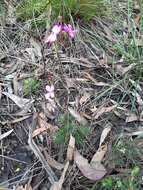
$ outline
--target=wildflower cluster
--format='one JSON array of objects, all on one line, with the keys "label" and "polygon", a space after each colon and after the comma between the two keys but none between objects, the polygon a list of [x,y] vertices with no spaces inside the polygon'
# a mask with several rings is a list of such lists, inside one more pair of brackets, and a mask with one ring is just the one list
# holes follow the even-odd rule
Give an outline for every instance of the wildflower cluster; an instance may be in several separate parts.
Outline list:
[{"label": "wildflower cluster", "polygon": [[45,97],[45,98],[50,101],[55,97],[54,92],[54,85],[49,86],[48,84],[46,87],[47,94],[46,92]]},{"label": "wildflower cluster", "polygon": [[51,86],[47,85],[46,84],[46,89],[47,93],[45,95],[46,101],[47,99],[46,104],[46,111],[47,109],[49,113],[54,113],[55,112],[57,108],[56,103],[54,97],[55,99],[55,93],[54,92],[55,88],[54,85],[49,85]]},{"label": "wildflower cluster", "polygon": [[59,34],[63,33],[67,33],[70,38],[73,39],[75,36],[77,32],[77,30],[73,28],[71,24],[63,24],[57,23],[59,24],[55,24],[52,28],[51,32],[45,40],[45,43],[47,43],[51,44],[57,41],[57,38]]}]

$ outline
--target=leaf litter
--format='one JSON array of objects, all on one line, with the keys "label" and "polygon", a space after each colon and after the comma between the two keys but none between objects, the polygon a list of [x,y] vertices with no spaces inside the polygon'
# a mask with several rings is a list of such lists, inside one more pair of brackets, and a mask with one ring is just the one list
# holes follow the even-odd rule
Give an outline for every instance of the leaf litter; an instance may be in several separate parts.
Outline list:
[{"label": "leaf litter", "polygon": [[[113,43],[117,43],[117,39],[112,30],[115,24],[99,19],[95,18],[96,25],[93,24],[93,31],[100,37],[104,39],[107,34],[108,42],[102,50],[96,43],[95,47],[80,42],[77,46],[76,53],[73,47],[69,47],[64,50],[56,51],[48,47],[44,47],[44,51],[42,50],[41,41],[29,35],[24,29],[19,29],[23,39],[16,43],[12,51],[10,44],[6,41],[2,53],[0,61],[5,62],[0,65],[0,125],[1,133],[2,151],[6,150],[9,158],[11,148],[14,154],[18,155],[14,147],[21,145],[29,149],[28,145],[28,136],[29,130],[33,121],[32,118],[34,112],[38,113],[38,122],[32,133],[32,137],[44,159],[50,166],[59,179],[51,185],[48,177],[43,169],[37,169],[36,162],[36,156],[31,154],[32,162],[23,167],[23,172],[27,172],[33,180],[37,181],[36,175],[44,176],[43,181],[36,186],[40,189],[45,185],[48,189],[59,190],[67,187],[67,189],[78,188],[82,183],[81,176],[85,177],[90,181],[90,185],[108,175],[108,169],[105,164],[109,164],[106,156],[108,152],[108,145],[111,145],[111,151],[116,136],[120,138],[120,132],[124,132],[124,127],[135,126],[138,122],[142,122],[142,83],[136,84],[131,74],[136,66],[135,62],[125,67],[124,60],[116,61],[114,74],[112,71],[112,65],[108,64],[112,56],[114,56]],[[63,112],[73,116],[78,126],[78,123],[88,127],[91,131],[91,134],[85,138],[81,145],[77,144],[74,136],[70,135],[68,147],[64,145],[62,146],[55,144],[54,139],[57,131],[60,130],[59,119]],[[27,189],[26,174],[20,173],[16,173],[15,163],[3,158],[3,163],[7,163],[10,169],[4,167],[4,171],[0,170],[0,173],[6,173],[9,179],[21,175],[21,179],[17,178],[13,183],[15,185],[22,183],[16,188],[23,189]],[[30,77],[35,78],[41,81],[41,88],[34,93],[23,96],[23,88],[22,84],[23,80]],[[139,92],[131,93],[131,98],[136,99],[134,104],[136,111],[131,111],[130,97],[125,96],[123,79],[126,75],[129,77],[128,82]],[[57,101],[49,102],[45,99],[45,86],[51,84],[55,84],[55,97]],[[132,136],[135,138],[142,135],[142,131],[129,131],[128,137]],[[115,83],[119,80],[121,89]],[[10,41],[14,45],[15,41],[9,37]],[[28,189],[33,189],[32,181]],[[100,50],[100,56],[95,52]],[[23,138],[17,136],[22,133]],[[139,22],[137,16],[135,23]],[[30,164],[34,164],[32,170]],[[8,186],[12,187],[11,181]],[[85,30],[83,34],[88,35]],[[11,30],[12,29],[8,30],[10,36]],[[8,29],[4,28],[5,33]],[[115,137],[111,135],[116,133]]]},{"label": "leaf litter", "polygon": [[95,181],[100,179],[104,177],[106,173],[106,170],[103,165],[99,162],[96,166],[94,165],[89,164],[87,159],[86,159],[77,151],[75,151],[74,155],[74,159],[75,163],[80,170],[84,176],[91,180]]},{"label": "leaf litter", "polygon": [[70,162],[70,160],[71,162],[74,154],[75,144],[75,140],[73,136],[71,135],[70,134],[70,138],[67,150],[67,158],[66,158],[67,160],[62,173],[60,178],[58,182],[56,182],[51,186],[50,190],[61,190],[62,188],[62,186],[64,182],[66,173],[68,169]]},{"label": "leaf litter", "polygon": [[103,145],[102,144],[104,143],[105,139],[111,130],[111,126],[109,123],[104,129],[102,132],[100,139],[99,147],[95,154],[93,156],[90,163],[89,163],[87,159],[86,159],[76,150],[74,154],[74,160],[77,166],[84,176],[91,180],[96,181],[101,179],[106,175],[107,171],[102,163],[101,163],[104,157],[107,152],[107,144]]}]

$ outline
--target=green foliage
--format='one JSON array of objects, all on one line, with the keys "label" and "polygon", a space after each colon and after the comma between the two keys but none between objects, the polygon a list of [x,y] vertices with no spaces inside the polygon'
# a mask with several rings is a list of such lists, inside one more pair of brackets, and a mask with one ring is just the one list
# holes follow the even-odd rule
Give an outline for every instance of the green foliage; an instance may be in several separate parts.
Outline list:
[{"label": "green foliage", "polygon": [[134,166],[136,167],[132,167],[134,168],[132,169],[130,174],[125,174],[128,176],[120,177],[110,177],[110,176],[105,178],[102,180],[96,183],[90,190],[97,190],[101,189],[102,190],[116,190],[114,189],[121,190],[128,190],[126,189],[135,190],[139,190],[140,188],[141,179],[140,172],[140,168],[138,166]]},{"label": "green foliage", "polygon": [[2,18],[5,13],[5,5],[3,1],[1,1],[0,4],[0,18],[1,20],[1,16]]},{"label": "green foliage", "polygon": [[17,6],[16,11],[17,18],[21,20],[22,21],[28,21],[29,25],[33,28],[38,27],[46,27],[47,22],[48,18],[48,13],[50,10],[50,1],[48,0],[22,0],[20,4]]},{"label": "green foliage", "polygon": [[142,178],[140,169],[142,168],[142,159],[141,161],[142,155],[142,150],[138,148],[137,147],[131,139],[123,139],[121,138],[116,142],[112,148],[112,152],[109,155],[108,161],[110,166],[110,163],[115,166],[115,170],[117,168],[122,168],[126,169],[127,167],[126,173],[124,173],[124,176],[116,175],[112,176],[108,176],[103,179],[100,181],[95,183],[95,185],[89,190],[100,190],[98,189],[105,190],[116,190],[114,189],[121,190],[128,190],[126,189],[134,190],[138,190],[140,189]]},{"label": "green foliage", "polygon": [[109,189],[113,187],[113,179],[110,177],[108,177],[104,179],[101,181],[103,187],[106,187],[104,188]]},{"label": "green foliage", "polygon": [[57,133],[55,137],[55,142],[58,144],[64,144],[68,143],[70,135],[71,134],[75,137],[76,143],[79,144],[83,143],[84,138],[88,135],[90,131],[89,128],[86,127],[81,125],[78,125],[75,120],[72,116],[68,114],[65,114],[60,117],[59,122],[61,127]]},{"label": "green foliage", "polygon": [[46,11],[47,8],[49,4],[49,0],[24,0],[18,5],[17,10],[17,16],[21,19],[25,21],[29,19],[36,18],[41,15],[44,11]]},{"label": "green foliage", "polygon": [[[62,0],[22,0],[20,4],[17,7],[16,13],[18,18],[23,21],[28,21],[33,22],[33,20],[38,25],[46,25],[47,22],[51,22],[55,21],[59,15],[63,15],[64,16],[64,20],[67,21],[71,20],[72,16],[75,19],[80,18],[84,20],[89,20],[95,16],[100,15],[100,16],[104,14],[106,9],[103,0],[63,0],[63,4],[61,4]],[[51,20],[49,21],[48,19],[49,15],[51,16]]]},{"label": "green foliage", "polygon": [[141,31],[143,34],[143,14],[141,17],[140,24]]},{"label": "green foliage", "polygon": [[[117,30],[116,36],[118,40],[116,44],[113,47],[114,51],[115,49],[116,56],[122,57],[124,60],[124,64],[130,65],[128,64],[132,63],[136,63],[136,66],[133,72],[132,71],[132,76],[135,80],[137,79],[142,80],[143,78],[143,66],[142,62],[143,58],[143,16],[143,1],[141,0],[140,3],[141,3],[140,8],[141,14],[139,26],[138,25],[139,28],[137,30],[136,24],[133,18],[134,18],[133,2],[135,2],[132,0],[128,0],[127,3],[128,4],[127,9],[127,13],[126,15],[129,21],[125,22],[125,19],[121,20],[119,16],[118,20],[116,17],[118,23],[118,27],[122,22],[122,29],[124,28],[125,30],[121,32],[120,33],[120,28],[118,32]],[[124,32],[124,36],[123,34],[122,32]]]},{"label": "green foliage", "polygon": [[141,166],[142,164],[142,163],[140,159],[140,155],[143,153],[142,150],[139,149],[131,139],[126,140],[124,139],[119,139],[117,143],[113,146],[111,154],[109,156],[109,162],[114,163],[114,165],[118,168],[123,167],[121,168],[125,167],[129,168],[135,166],[133,165],[137,165]]},{"label": "green foliage", "polygon": [[[91,19],[95,16],[99,15],[100,16],[105,13],[105,8],[103,0],[65,0],[67,1],[62,1],[64,2],[63,9],[63,13],[66,20],[70,20],[70,14],[73,18],[77,18],[78,17],[86,21]],[[62,14],[61,9],[61,0],[53,0],[52,3],[53,10],[54,14],[54,18],[58,17],[57,16]]]},{"label": "green foliage", "polygon": [[32,78],[27,78],[29,79],[25,79],[24,82],[24,94],[27,95],[31,93],[36,92],[40,87],[40,81],[37,80]]}]

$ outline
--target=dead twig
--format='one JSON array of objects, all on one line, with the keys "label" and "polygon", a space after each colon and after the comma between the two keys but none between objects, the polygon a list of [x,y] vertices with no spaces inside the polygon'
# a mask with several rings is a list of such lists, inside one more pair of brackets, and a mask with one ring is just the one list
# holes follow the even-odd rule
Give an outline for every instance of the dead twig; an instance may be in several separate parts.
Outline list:
[{"label": "dead twig", "polygon": [[37,121],[37,114],[34,114],[33,116],[33,120],[32,125],[29,129],[29,136],[28,143],[31,149],[34,153],[36,156],[36,158],[37,156],[44,167],[49,177],[49,182],[50,180],[51,184],[54,184],[56,180],[57,182],[58,180],[58,178],[57,177],[49,165],[44,158],[44,157],[40,151],[38,147],[34,141],[32,137],[33,131],[34,127],[35,128]]}]

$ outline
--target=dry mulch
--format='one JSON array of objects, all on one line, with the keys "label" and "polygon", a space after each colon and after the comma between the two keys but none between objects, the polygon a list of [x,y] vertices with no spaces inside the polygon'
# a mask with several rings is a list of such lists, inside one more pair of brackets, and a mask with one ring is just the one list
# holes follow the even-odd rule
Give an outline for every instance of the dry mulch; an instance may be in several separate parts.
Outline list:
[{"label": "dry mulch", "polygon": [[[102,37],[108,33],[107,38],[109,46],[105,46],[106,55],[102,48],[97,47],[94,50],[89,43],[86,47],[83,43],[84,41],[75,40],[74,43],[67,42],[66,46],[60,47],[58,51],[44,44],[39,40],[25,32],[22,27],[14,26],[1,27],[0,66],[0,125],[1,135],[12,129],[12,132],[1,140],[0,149],[1,162],[0,163],[0,186],[5,186],[11,188],[20,185],[31,184],[32,189],[48,189],[50,186],[46,173],[40,162],[30,148],[28,142],[29,134],[29,130],[32,126],[33,122],[33,116],[36,111],[38,119],[42,116],[43,121],[53,126],[59,127],[58,119],[61,114],[69,112],[67,108],[72,107],[80,116],[86,120],[91,131],[83,146],[77,145],[78,150],[87,158],[90,160],[98,148],[101,134],[106,125],[110,124],[112,128],[111,132],[107,139],[109,156],[114,143],[120,134],[124,134],[132,136],[134,131],[139,131],[138,127],[143,125],[142,112],[142,84],[139,84],[137,95],[134,92],[135,88],[134,82],[130,77],[130,72],[134,66],[124,67],[122,62],[117,62],[114,68],[110,61],[114,53],[112,45],[118,39],[112,38],[112,32],[104,21],[99,20],[95,20],[92,26],[92,30],[98,31],[98,35]],[[43,154],[45,150],[52,158],[63,164],[65,163],[67,146],[56,145],[53,141],[52,132],[45,132],[33,138]],[[85,178],[72,162],[67,173],[63,188],[68,189],[84,189],[84,186],[88,187],[92,187],[93,182]],[[52,112],[45,98],[45,86],[51,83],[55,85],[55,102],[56,108]],[[27,95],[24,95],[23,81],[28,78],[34,78],[40,81],[40,89]],[[114,164],[109,161],[106,155],[103,161],[107,169],[107,176],[117,172],[118,168],[115,168]],[[61,171],[53,169],[57,176],[60,177]],[[42,125],[41,121],[34,126],[38,128]],[[83,35],[89,35],[85,32],[83,26]],[[109,23],[112,29],[113,22]],[[125,94],[130,87],[130,92]],[[127,80],[123,77],[127,75]],[[134,109],[131,108],[133,103]],[[14,98],[11,94],[15,94]],[[15,101],[19,98],[19,102]]]}]

